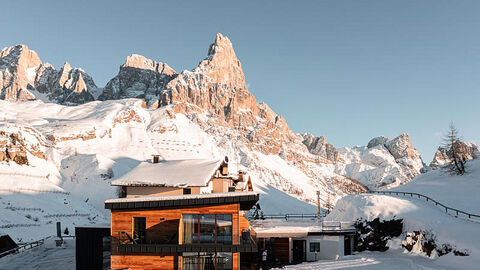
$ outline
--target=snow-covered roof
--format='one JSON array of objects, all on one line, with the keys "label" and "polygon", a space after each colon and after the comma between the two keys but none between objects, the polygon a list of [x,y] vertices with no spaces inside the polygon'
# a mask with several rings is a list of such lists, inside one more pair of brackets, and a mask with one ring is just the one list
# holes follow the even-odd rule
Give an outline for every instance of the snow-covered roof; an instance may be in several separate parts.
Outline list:
[{"label": "snow-covered roof", "polygon": [[143,185],[152,186],[205,186],[223,162],[223,160],[191,159],[185,160],[178,160],[160,161],[159,163],[143,162],[126,174],[116,180],[112,181],[112,185],[121,186],[139,186]]}]

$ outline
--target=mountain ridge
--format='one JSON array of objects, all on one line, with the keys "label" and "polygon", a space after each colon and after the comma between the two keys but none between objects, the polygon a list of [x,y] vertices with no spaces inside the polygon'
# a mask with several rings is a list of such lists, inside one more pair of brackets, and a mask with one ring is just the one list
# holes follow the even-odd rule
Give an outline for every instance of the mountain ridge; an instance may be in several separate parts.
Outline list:
[{"label": "mountain ridge", "polygon": [[[167,159],[173,159],[227,156],[240,169],[250,172],[257,183],[257,187],[267,193],[279,190],[308,203],[315,204],[317,189],[323,194],[322,205],[328,205],[348,194],[365,192],[369,189],[381,189],[393,187],[407,182],[421,172],[424,164],[418,152],[411,144],[408,134],[403,134],[392,140],[369,146],[337,149],[323,137],[296,133],[290,129],[285,119],[276,113],[265,103],[259,103],[247,88],[242,67],[228,38],[218,33],[208,50],[207,55],[193,70],[178,73],[167,65],[136,54],[127,56],[117,75],[109,81],[96,101],[79,104],[93,96],[88,87],[89,76],[81,69],[72,69],[67,62],[58,72],[54,70],[43,76],[62,86],[60,93],[67,94],[65,99],[52,101],[61,104],[65,100],[72,101],[61,105],[31,101],[13,103],[3,102],[5,108],[0,112],[16,129],[1,127],[5,134],[0,137],[0,156],[6,156],[1,162],[7,171],[13,159],[7,155],[11,148],[18,149],[19,157],[25,157],[26,163],[22,165],[44,163],[48,164],[50,180],[62,187],[74,186],[80,191],[86,187],[70,183],[80,175],[87,179],[99,179],[94,168],[90,174],[83,171],[80,162],[95,160],[103,164],[102,170],[111,169],[114,175],[118,175],[121,162],[132,164],[148,159],[152,154],[158,154]],[[42,141],[46,141],[41,152],[46,158],[40,160],[31,149]],[[12,113],[31,110],[31,106],[39,111],[35,115]],[[16,144],[9,137],[13,135],[23,139],[24,143]],[[40,91],[50,97],[57,92],[46,89]],[[35,137],[27,134],[25,130],[34,130]],[[180,141],[174,146],[170,145],[170,141]],[[73,101],[78,102],[77,107],[63,105],[74,105]],[[277,207],[269,211],[283,211]],[[68,99],[72,95],[79,99]],[[274,206],[275,202],[265,203]],[[75,191],[77,196],[83,196]]]}]

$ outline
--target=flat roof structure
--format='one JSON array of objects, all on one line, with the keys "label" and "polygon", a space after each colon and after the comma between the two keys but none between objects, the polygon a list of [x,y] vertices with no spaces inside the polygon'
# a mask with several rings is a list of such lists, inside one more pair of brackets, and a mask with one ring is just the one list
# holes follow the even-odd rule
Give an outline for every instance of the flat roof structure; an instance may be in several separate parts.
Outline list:
[{"label": "flat roof structure", "polygon": [[330,221],[320,222],[316,220],[255,220],[250,222],[255,231],[257,238],[281,238],[285,237],[304,238],[310,235],[334,235],[355,233],[356,229],[351,222],[337,221]]},{"label": "flat roof structure", "polygon": [[255,192],[230,192],[228,193],[218,193],[196,194],[161,196],[142,197],[124,198],[112,199],[105,201],[105,208],[113,210],[142,209],[166,209],[183,207],[194,206],[220,205],[225,204],[231,204],[240,203],[240,210],[250,210],[259,199],[259,194]]}]

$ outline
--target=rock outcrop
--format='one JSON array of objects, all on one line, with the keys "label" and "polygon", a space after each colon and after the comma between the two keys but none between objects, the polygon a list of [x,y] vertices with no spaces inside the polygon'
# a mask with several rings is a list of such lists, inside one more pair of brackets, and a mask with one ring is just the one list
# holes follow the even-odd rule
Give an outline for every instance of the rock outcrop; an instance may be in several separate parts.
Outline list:
[{"label": "rock outcrop", "polygon": [[11,102],[37,99],[41,99],[67,105],[75,105],[91,101],[95,99],[98,89],[91,77],[81,69],[77,68],[73,68],[67,63],[58,71],[51,65],[47,63],[42,63],[36,52],[29,50],[27,46],[23,45],[18,45],[11,47],[7,47],[0,51],[0,99],[6,100]]},{"label": "rock outcrop", "polygon": [[[470,143],[461,141],[457,141],[454,146],[457,152],[460,157],[466,160],[470,160],[475,159],[480,157],[480,152],[477,144]],[[450,149],[447,149],[443,147],[439,147],[436,152],[431,163],[430,164],[430,168],[435,170],[441,167],[446,164],[450,161],[452,157],[452,153]]]},{"label": "rock outcrop", "polygon": [[269,154],[278,154],[283,148],[282,144],[286,141],[299,139],[299,137],[290,130],[284,118],[275,113],[269,106],[263,103],[258,103],[255,98],[246,88],[244,74],[240,62],[237,58],[229,39],[221,34],[217,34],[215,41],[209,48],[207,57],[192,71],[183,71],[166,85],[160,96],[159,105],[164,106],[171,104],[182,103],[192,104],[222,121],[219,125],[226,125],[231,128],[242,130],[242,135],[249,140],[250,146]]},{"label": "rock outcrop", "polygon": [[133,54],[133,55],[128,56],[125,62],[120,68],[119,72],[113,79],[108,82],[98,100],[106,100],[128,98],[140,98],[145,99],[149,107],[158,107],[158,101],[162,90],[165,89],[167,83],[174,79],[178,75],[176,71],[171,68],[166,64],[152,60],[140,55]]},{"label": "rock outcrop", "polygon": [[405,183],[424,172],[426,167],[421,158],[420,154],[412,145],[408,134],[405,133],[391,140],[382,136],[374,138],[368,142],[367,146],[361,146],[350,148],[346,147],[339,150],[341,159],[345,166],[337,166],[337,172],[357,180],[361,182],[371,189],[382,189],[394,187]]},{"label": "rock outcrop", "polygon": [[317,137],[309,133],[302,134],[303,139],[303,143],[308,147],[309,152],[313,154],[334,162],[339,161],[340,156],[338,151],[333,144],[326,143],[326,137],[324,136]]},{"label": "rock outcrop", "polygon": [[0,161],[14,162],[20,165],[29,165],[28,154],[35,156],[39,158],[46,159],[45,154],[45,138],[38,131],[31,127],[27,126],[0,125]]}]

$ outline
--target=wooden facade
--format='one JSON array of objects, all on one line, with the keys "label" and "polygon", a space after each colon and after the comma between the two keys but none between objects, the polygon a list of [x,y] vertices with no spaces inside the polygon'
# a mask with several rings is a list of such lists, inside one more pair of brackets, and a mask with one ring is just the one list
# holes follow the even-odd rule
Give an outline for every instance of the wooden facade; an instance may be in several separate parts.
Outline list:
[{"label": "wooden facade", "polygon": [[[132,205],[132,209],[112,209],[113,206],[106,207],[111,209],[111,269],[182,269],[183,263],[183,256],[187,250],[189,254],[197,252],[215,252],[219,252],[231,254],[232,269],[240,269],[241,252],[246,252],[240,248],[245,239],[242,240],[242,231],[251,231],[249,221],[241,215],[241,209],[247,207],[240,203],[229,203],[213,205],[194,205],[182,206],[172,206],[150,209],[142,207],[135,209],[135,204]],[[227,244],[219,243],[199,243],[189,244],[183,239],[184,215],[196,215],[215,215],[215,221],[218,214],[231,216],[231,242]],[[134,218],[144,218],[146,231],[144,243],[127,245],[122,242],[126,234],[134,236]],[[162,251],[171,248],[171,252]],[[251,203],[256,202],[257,196]],[[250,195],[244,195],[246,199]],[[218,195],[212,198],[218,199]],[[217,232],[215,228],[215,240]],[[256,253],[256,245],[253,241]]]}]

